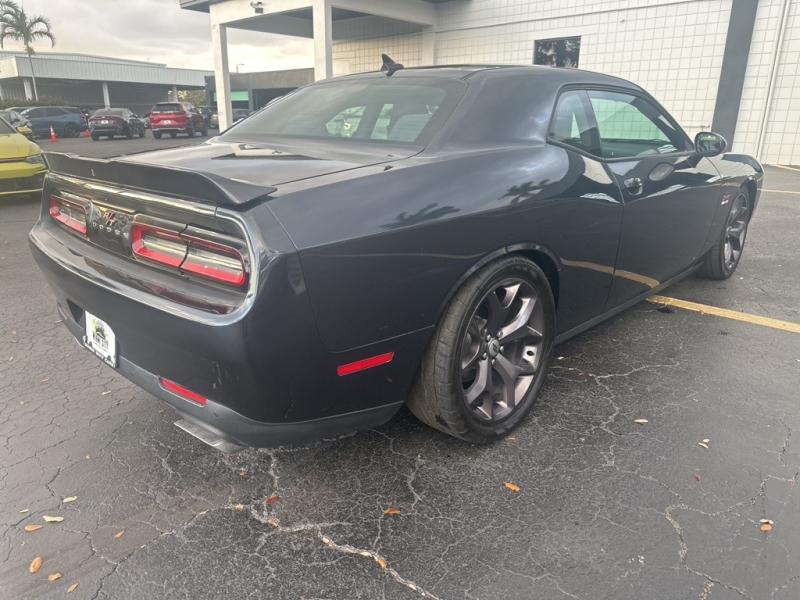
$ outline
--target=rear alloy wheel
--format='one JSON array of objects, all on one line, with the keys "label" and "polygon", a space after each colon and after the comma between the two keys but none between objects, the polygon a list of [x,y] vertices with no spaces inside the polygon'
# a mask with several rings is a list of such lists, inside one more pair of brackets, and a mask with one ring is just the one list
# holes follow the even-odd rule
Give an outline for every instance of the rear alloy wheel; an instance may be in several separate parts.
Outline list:
[{"label": "rear alloy wheel", "polygon": [[732,202],[725,226],[721,237],[706,257],[698,273],[701,278],[717,280],[724,280],[732,275],[740,262],[745,243],[749,219],[749,199],[745,190],[740,189]]},{"label": "rear alloy wheel", "polygon": [[545,275],[534,263],[522,257],[513,256],[495,260],[484,266],[457,292],[440,323],[428,348],[407,404],[420,420],[446,433],[473,443],[487,443],[505,436],[520,423],[531,409],[545,378],[552,354],[555,324],[555,309],[552,294]]},{"label": "rear alloy wheel", "polygon": [[94,133],[91,134],[91,138],[93,141],[97,141],[101,138],[100,137],[98,134]]},{"label": "rear alloy wheel", "polygon": [[66,125],[64,132],[64,136],[72,138],[79,136],[80,130],[78,126],[72,123]]},{"label": "rear alloy wheel", "polygon": [[155,132],[154,130],[153,135],[155,139],[161,139],[162,137],[162,132],[156,131]]}]

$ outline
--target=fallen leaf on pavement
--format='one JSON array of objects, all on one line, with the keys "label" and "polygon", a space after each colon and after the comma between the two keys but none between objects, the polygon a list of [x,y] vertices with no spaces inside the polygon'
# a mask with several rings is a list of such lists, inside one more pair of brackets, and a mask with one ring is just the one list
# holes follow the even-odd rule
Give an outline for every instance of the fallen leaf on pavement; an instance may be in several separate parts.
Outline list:
[{"label": "fallen leaf on pavement", "polygon": [[20,405],[24,405],[25,403],[24,401],[20,401]]},{"label": "fallen leaf on pavement", "polygon": [[107,390],[103,392],[102,391],[101,396],[103,396],[107,395],[111,393],[109,390]]},{"label": "fallen leaf on pavement", "polygon": [[267,523],[270,525],[278,527],[277,526],[277,522],[273,519],[268,519]]},{"label": "fallen leaf on pavement", "polygon": [[238,504],[233,507],[235,511],[236,510],[239,511],[243,510],[244,506],[242,504]]},{"label": "fallen leaf on pavement", "polygon": [[64,503],[68,503],[77,500],[77,496],[71,496],[66,498],[65,498],[61,501]]},{"label": "fallen leaf on pavement", "polygon": [[769,523],[765,523],[760,526],[760,530],[763,531],[769,531],[773,528],[772,527]]},{"label": "fallen leaf on pavement", "polygon": [[386,562],[385,560],[381,558],[377,558],[376,560],[380,566],[382,568],[386,568]]},{"label": "fallen leaf on pavement", "polygon": [[710,441],[711,440],[707,438],[702,440],[703,443],[709,443]]},{"label": "fallen leaf on pavement", "polygon": [[114,539],[118,539],[123,536],[123,535],[125,532],[125,530],[123,530],[119,532],[114,536]]},{"label": "fallen leaf on pavement", "polygon": [[699,483],[701,480],[701,476],[697,473],[696,474],[695,472],[694,477]]},{"label": "fallen leaf on pavement", "polygon": [[42,518],[47,522],[60,522],[64,520],[64,517],[58,516],[46,516],[46,515]]},{"label": "fallen leaf on pavement", "polygon": [[239,474],[241,476],[246,476],[248,472],[247,470],[242,470],[244,471],[240,471]]},{"label": "fallen leaf on pavement", "polygon": [[165,413],[165,409],[162,409],[158,411],[160,413],[158,414],[162,414]]},{"label": "fallen leaf on pavement", "polygon": [[634,423],[640,424],[644,424],[648,423],[648,420],[646,419],[636,419],[635,418]]},{"label": "fallen leaf on pavement", "polygon": [[766,523],[770,525],[774,525],[774,521],[773,521],[769,519],[761,519],[759,522],[763,524]]},{"label": "fallen leaf on pavement", "polygon": [[43,558],[41,557],[36,557],[31,563],[29,569],[30,573],[35,573],[39,570],[43,563]]},{"label": "fallen leaf on pavement", "polygon": [[515,437],[509,437],[506,439],[513,441],[517,440],[516,439]]},{"label": "fallen leaf on pavement", "polygon": [[25,513],[29,512],[30,509],[27,508],[19,511],[21,513]]},{"label": "fallen leaf on pavement", "polygon": [[86,455],[85,458],[87,459],[91,459],[91,455]]},{"label": "fallen leaf on pavement", "polygon": [[516,492],[519,492],[521,488],[517,485],[513,483],[508,482],[504,482],[504,485],[509,489]]},{"label": "fallen leaf on pavement", "polygon": [[273,494],[265,499],[264,502],[267,503],[273,503],[277,501],[278,501],[279,497],[277,494]]},{"label": "fallen leaf on pavement", "polygon": [[705,448],[705,449],[709,449],[709,447],[706,443],[700,442],[697,444],[699,445]]},{"label": "fallen leaf on pavement", "polygon": [[42,378],[41,382],[47,382],[51,379],[48,377],[43,379]]},{"label": "fallen leaf on pavement", "polygon": [[385,514],[400,514],[401,510],[396,507],[392,506],[390,507],[389,507],[382,512]]},{"label": "fallen leaf on pavement", "polygon": [[48,581],[52,581],[51,582],[61,578],[63,574],[59,573],[55,573],[48,576]]},{"label": "fallen leaf on pavement", "polygon": [[78,587],[78,583],[75,583],[68,588],[67,593],[71,593],[72,592]]},{"label": "fallen leaf on pavement", "polygon": [[43,526],[38,524],[29,524],[31,525],[27,525],[24,527],[25,531],[31,532],[43,528]]}]

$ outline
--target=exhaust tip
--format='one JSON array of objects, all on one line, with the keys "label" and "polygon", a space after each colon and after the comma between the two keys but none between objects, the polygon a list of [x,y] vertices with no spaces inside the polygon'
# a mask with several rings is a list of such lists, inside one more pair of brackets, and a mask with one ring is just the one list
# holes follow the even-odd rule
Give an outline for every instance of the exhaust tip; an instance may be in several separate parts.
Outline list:
[{"label": "exhaust tip", "polygon": [[186,419],[182,419],[175,422],[174,425],[208,445],[226,454],[230,454],[238,452],[246,448],[246,447],[228,441],[207,429],[196,423]]}]

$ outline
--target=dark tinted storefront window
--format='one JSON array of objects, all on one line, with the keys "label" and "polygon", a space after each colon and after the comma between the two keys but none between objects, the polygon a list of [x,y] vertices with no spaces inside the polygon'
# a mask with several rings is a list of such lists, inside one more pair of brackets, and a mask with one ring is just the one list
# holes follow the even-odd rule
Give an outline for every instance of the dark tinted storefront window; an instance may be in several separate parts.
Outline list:
[{"label": "dark tinted storefront window", "polygon": [[578,68],[579,60],[581,37],[572,37],[566,38],[536,41],[535,46],[534,64],[548,66]]}]

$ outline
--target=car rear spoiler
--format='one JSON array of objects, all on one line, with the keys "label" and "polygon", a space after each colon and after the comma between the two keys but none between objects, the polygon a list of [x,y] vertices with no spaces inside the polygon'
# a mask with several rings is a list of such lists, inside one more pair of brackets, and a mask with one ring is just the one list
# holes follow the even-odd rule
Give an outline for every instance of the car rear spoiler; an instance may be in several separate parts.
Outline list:
[{"label": "car rear spoiler", "polygon": [[91,181],[95,181],[123,186],[215,205],[240,205],[267,196],[278,189],[223,177],[212,173],[207,173],[169,166],[129,162],[123,158],[113,159],[86,158],[73,154],[53,152],[45,152],[44,156],[47,166],[52,172]]}]

